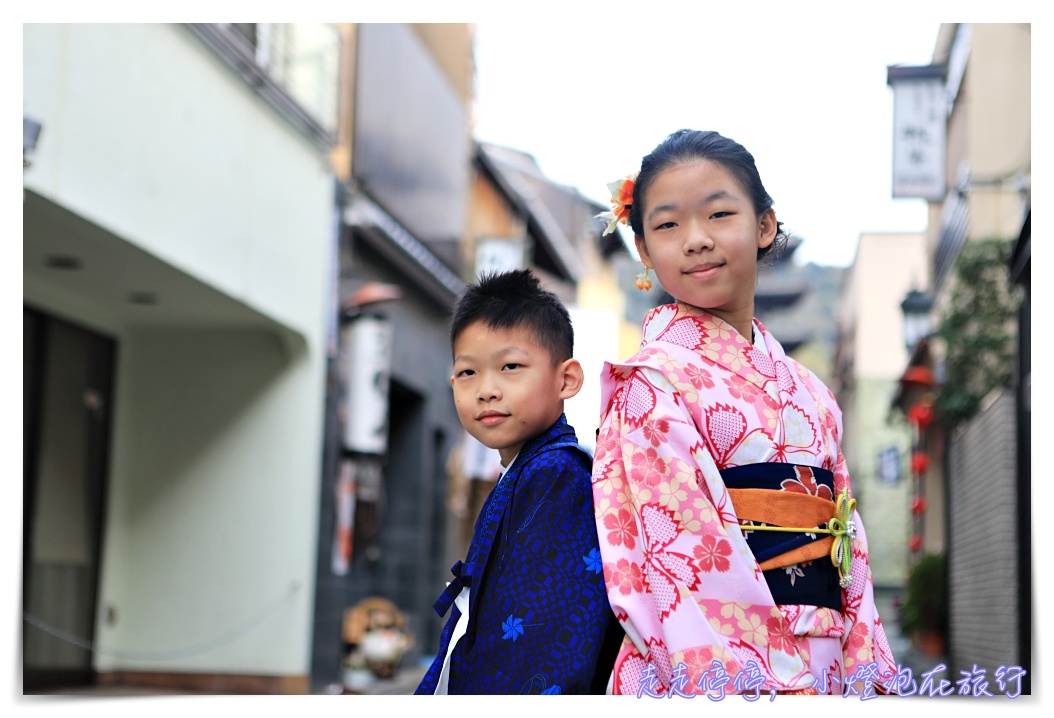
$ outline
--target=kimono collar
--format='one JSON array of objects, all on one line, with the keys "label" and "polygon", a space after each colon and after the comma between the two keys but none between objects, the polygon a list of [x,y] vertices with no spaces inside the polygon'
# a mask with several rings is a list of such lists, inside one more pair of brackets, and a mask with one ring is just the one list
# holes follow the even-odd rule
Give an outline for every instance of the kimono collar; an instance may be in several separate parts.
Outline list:
[{"label": "kimono collar", "polygon": [[661,342],[678,346],[703,355],[706,359],[766,391],[771,396],[778,393],[773,383],[777,377],[776,363],[788,363],[780,343],[770,334],[759,320],[754,317],[752,324],[755,340],[753,345],[728,322],[702,309],[681,303],[657,306],[647,314],[642,325],[642,350],[646,350],[651,342]]},{"label": "kimono collar", "polygon": [[[559,442],[577,442],[573,428],[567,423],[565,415],[561,414],[557,421],[545,431],[526,442],[501,477],[485,503],[477,521],[472,541],[465,561],[457,561],[451,568],[454,578],[436,601],[433,606],[439,616],[444,616],[465,588],[471,588],[483,573],[510,497],[510,482],[514,481],[520,470],[531,457],[546,447]],[[468,611],[470,615],[475,613],[479,592],[470,591]]]},{"label": "kimono collar", "polygon": [[545,431],[524,443],[520,450],[504,473],[514,472],[541,449],[557,441],[578,441],[573,428],[567,423],[566,416],[563,412],[554,424]]}]

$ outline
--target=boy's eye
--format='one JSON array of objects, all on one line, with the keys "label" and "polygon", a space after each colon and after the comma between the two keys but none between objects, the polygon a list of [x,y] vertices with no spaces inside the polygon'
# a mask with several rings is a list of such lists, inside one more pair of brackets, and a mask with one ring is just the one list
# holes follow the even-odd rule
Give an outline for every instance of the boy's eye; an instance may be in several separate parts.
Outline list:
[{"label": "boy's eye", "polygon": [[455,374],[459,377],[470,376],[474,375],[474,370],[470,369],[463,369],[459,371]]},{"label": "boy's eye", "polygon": [[503,367],[503,369],[508,369],[513,370],[518,368],[523,365],[517,363],[509,362],[511,363],[506,363]]},{"label": "boy's eye", "polygon": [[721,218],[727,216],[731,216],[733,212],[725,211],[720,211],[712,214],[710,218]]}]

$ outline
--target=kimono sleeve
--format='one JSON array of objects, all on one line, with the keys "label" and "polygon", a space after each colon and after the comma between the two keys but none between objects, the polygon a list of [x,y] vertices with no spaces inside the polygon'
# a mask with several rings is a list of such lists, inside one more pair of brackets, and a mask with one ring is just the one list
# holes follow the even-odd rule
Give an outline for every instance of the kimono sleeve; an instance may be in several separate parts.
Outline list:
[{"label": "kimono sleeve", "polygon": [[[733,557],[741,549],[733,548],[723,524],[722,507],[728,499],[712,456],[683,400],[655,368],[637,367],[615,387],[601,423],[593,469],[594,503],[609,602],[642,656],[680,642],[667,635],[671,625],[666,618],[685,600],[699,597],[700,575],[711,569],[723,585],[738,579],[742,586],[757,585],[752,564]],[[683,612],[689,625],[681,624],[687,635],[709,634],[706,610]],[[699,552],[712,548],[712,557]]]},{"label": "kimono sleeve", "polygon": [[578,450],[562,448],[547,451],[534,458],[514,489],[507,521],[502,526],[504,549],[493,556],[488,570],[488,594],[480,598],[487,608],[481,609],[474,648],[476,670],[488,672],[486,692],[514,694],[545,693],[584,694],[592,691],[611,617],[604,586],[593,513],[588,458]]}]

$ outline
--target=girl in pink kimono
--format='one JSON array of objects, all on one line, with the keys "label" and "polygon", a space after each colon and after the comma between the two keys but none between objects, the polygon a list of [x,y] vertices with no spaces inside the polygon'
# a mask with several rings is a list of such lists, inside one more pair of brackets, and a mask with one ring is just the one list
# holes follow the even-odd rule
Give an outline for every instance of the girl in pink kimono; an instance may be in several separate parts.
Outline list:
[{"label": "girl in pink kimono", "polygon": [[841,451],[841,413],[833,395],[813,373],[786,355],[778,342],[753,315],[757,261],[787,241],[750,154],[741,145],[717,133],[682,130],[671,135],[642,161],[640,172],[610,186],[613,196],[608,233],[620,222],[630,224],[645,270],[638,278],[638,288],[650,288],[649,269],[676,302],[653,309],[644,320],[641,350],[623,362],[606,364],[602,376],[602,414],[592,473],[595,510],[608,598],[626,633],[608,686],[611,693],[655,696],[705,694],[716,701],[727,694],[828,693],[865,697],[891,692],[897,669],[876,610],[866,539]]}]

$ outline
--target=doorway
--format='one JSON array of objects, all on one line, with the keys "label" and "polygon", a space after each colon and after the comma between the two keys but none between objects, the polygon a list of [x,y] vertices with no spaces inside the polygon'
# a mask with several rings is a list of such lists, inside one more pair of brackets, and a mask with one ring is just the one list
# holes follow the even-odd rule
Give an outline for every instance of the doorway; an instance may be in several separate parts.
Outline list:
[{"label": "doorway", "polygon": [[23,694],[59,687],[92,684],[92,652],[106,487],[116,342],[112,339],[24,305],[23,544],[22,587],[23,622],[22,626]]}]

